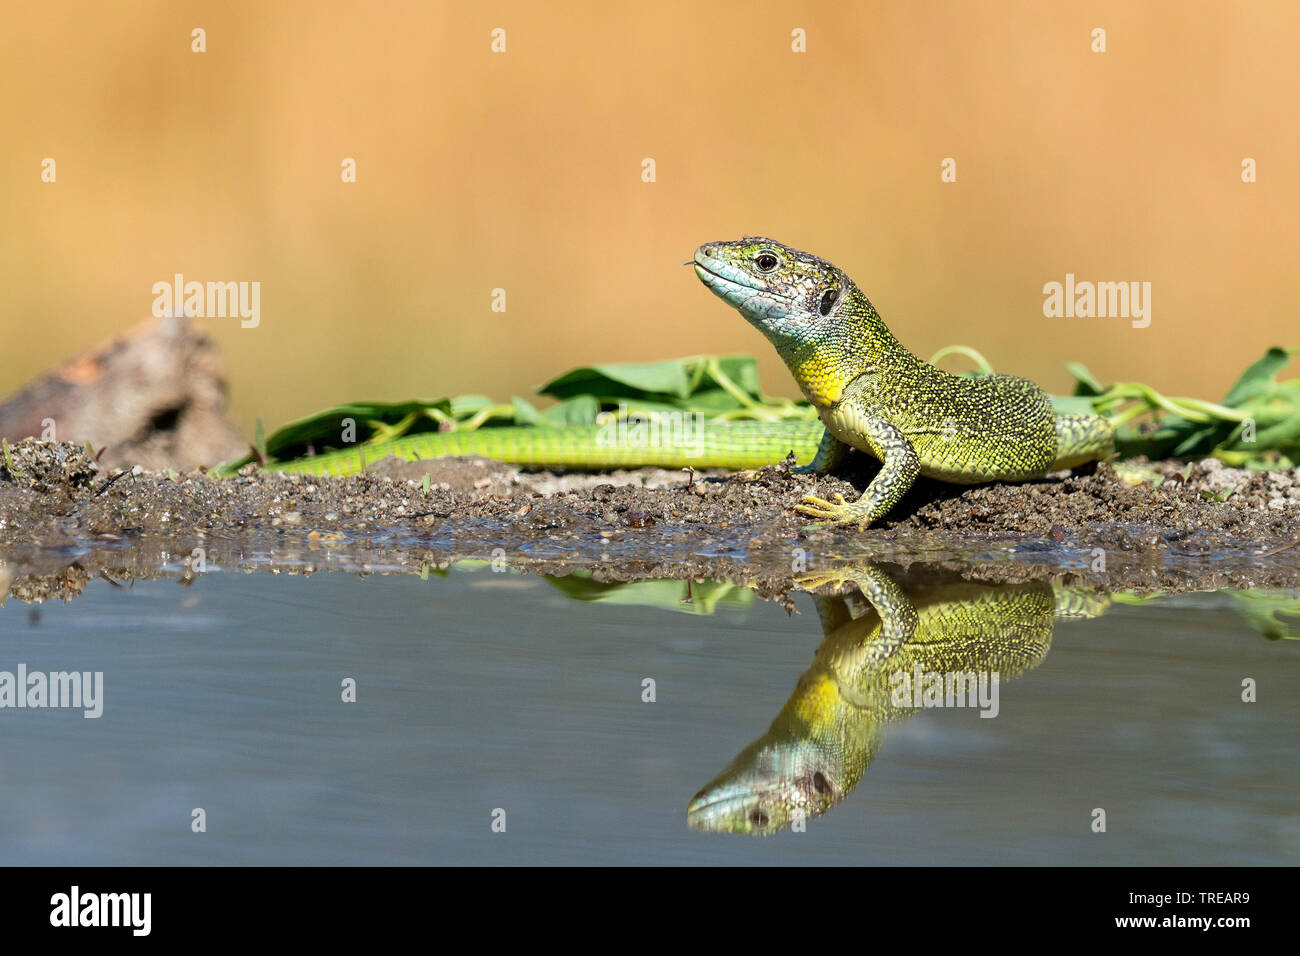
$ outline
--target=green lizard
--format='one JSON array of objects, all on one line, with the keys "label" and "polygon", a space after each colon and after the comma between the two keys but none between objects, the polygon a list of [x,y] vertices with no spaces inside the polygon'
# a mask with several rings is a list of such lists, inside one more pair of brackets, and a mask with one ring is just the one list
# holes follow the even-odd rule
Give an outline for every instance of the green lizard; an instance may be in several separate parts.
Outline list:
[{"label": "green lizard", "polygon": [[760,236],[705,244],[694,253],[695,272],[707,287],[734,307],[773,343],[827,429],[808,472],[825,473],[835,468],[850,447],[867,452],[882,462],[882,468],[859,499],[850,503],[838,494],[835,502],[808,495],[795,510],[833,525],[855,524],[861,529],[888,513],[920,475],[955,483],[1027,480],[1112,455],[1114,431],[1107,419],[1094,415],[1054,415],[1049,395],[1029,380],[1005,375],[965,378],[946,373],[917,358],[895,339],[867,298],[844,272],[823,259]]},{"label": "green lizard", "polygon": [[692,830],[766,835],[789,827],[800,814],[806,819],[829,811],[857,786],[880,747],[886,724],[913,716],[921,705],[997,706],[997,686],[1033,669],[1047,656],[1056,619],[1100,617],[1108,609],[1111,597],[1088,588],[1075,588],[1040,581],[995,585],[944,574],[915,574],[896,580],[868,561],[802,576],[797,586],[810,590],[849,583],[869,603],[856,614],[845,597],[814,595],[824,636],[811,665],[768,730],[748,746],[689,802],[687,817]]},{"label": "green lizard", "polygon": [[835,469],[851,446],[879,458],[884,467],[856,502],[806,497],[795,510],[830,523],[866,526],[888,513],[919,474],[957,483],[1029,479],[1111,455],[1114,429],[1104,417],[1053,415],[1050,397],[1030,381],[1005,375],[965,378],[948,374],[918,359],[897,342],[867,299],[841,270],[821,259],[764,238],[701,245],[691,263],[707,286],[736,308],[774,343],[821,419],[766,422],[707,422],[685,433],[661,434],[652,442],[626,441],[612,426],[486,428],[415,435],[331,451],[313,457],[268,465],[269,470],[314,475],[355,473],[387,456],[416,460],[458,455],[479,455],[526,466],[586,468],[638,467],[643,465],[748,468],[775,463],[792,452],[804,472],[825,473]]}]

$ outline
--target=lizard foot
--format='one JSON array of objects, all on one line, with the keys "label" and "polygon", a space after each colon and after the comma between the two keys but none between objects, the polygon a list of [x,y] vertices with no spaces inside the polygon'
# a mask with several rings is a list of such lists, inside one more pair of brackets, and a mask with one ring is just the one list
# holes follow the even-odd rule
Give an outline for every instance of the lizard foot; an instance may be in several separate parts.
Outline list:
[{"label": "lizard foot", "polygon": [[819,530],[828,526],[857,524],[859,531],[865,531],[871,522],[870,517],[864,516],[861,510],[846,501],[843,495],[837,493],[832,496],[836,500],[831,502],[815,496],[805,496],[800,505],[795,506],[794,511],[805,516],[821,519],[826,523],[808,526],[805,530]]},{"label": "lizard foot", "polygon": [[826,570],[805,573],[797,578],[796,582],[801,589],[814,590],[824,587],[828,587],[838,591],[846,584],[857,583],[858,577],[852,568],[842,566]]}]

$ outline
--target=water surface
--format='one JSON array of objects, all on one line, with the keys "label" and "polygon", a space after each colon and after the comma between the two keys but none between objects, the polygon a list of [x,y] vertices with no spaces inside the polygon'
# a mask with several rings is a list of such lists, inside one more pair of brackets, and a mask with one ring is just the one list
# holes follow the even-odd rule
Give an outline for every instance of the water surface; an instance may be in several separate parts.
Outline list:
[{"label": "water surface", "polygon": [[[1268,639],[1249,625],[1225,592],[1111,605],[1101,617],[1057,619],[1040,662],[1002,684],[995,720],[968,709],[927,709],[889,722],[860,782],[802,831],[761,837],[703,832],[688,827],[687,806],[784,708],[824,639],[812,595],[798,594],[795,614],[732,586],[661,582],[610,589],[571,579],[566,590],[594,600],[577,600],[543,577],[481,567],[436,575],[277,575],[212,569],[184,588],[174,580],[92,581],[79,599],[32,608],[11,600],[0,612],[0,669],[103,671],[103,716],[93,720],[73,710],[0,709],[0,856],[9,864],[849,863],[882,864],[1287,864],[1300,854],[1296,736],[1300,641]],[[1241,702],[1244,678],[1258,681],[1258,703]],[[344,679],[356,679],[357,702],[341,701]],[[1106,833],[1091,832],[1095,808],[1106,811]],[[206,813],[206,833],[190,829],[195,807]],[[505,810],[505,833],[492,830],[496,810]],[[643,702],[645,679],[653,679],[655,702]]]}]

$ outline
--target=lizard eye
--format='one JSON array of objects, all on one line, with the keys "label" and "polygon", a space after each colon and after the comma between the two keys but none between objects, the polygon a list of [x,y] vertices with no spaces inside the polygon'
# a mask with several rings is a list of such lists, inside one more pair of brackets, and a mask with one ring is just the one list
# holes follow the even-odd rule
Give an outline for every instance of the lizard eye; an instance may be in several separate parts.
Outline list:
[{"label": "lizard eye", "polygon": [[775,269],[778,263],[777,257],[770,253],[765,252],[760,254],[756,257],[755,262],[761,272],[769,272]]},{"label": "lizard eye", "polygon": [[827,290],[821,297],[818,308],[819,313],[823,316],[827,316],[838,299],[838,292],[835,290]]}]

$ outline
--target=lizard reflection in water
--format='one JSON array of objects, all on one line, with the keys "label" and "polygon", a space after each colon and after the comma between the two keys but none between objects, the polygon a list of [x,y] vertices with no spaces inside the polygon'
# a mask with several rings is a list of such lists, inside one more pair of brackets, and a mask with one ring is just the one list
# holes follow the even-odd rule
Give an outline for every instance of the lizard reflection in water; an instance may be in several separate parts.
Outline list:
[{"label": "lizard reflection in water", "polygon": [[765,734],[741,751],[730,765],[696,795],[688,806],[688,823],[692,829],[764,835],[792,826],[797,818],[818,816],[838,804],[858,784],[879,746],[884,724],[913,715],[917,701],[909,682],[916,675],[993,675],[1005,681],[1033,669],[1047,656],[1056,617],[1097,617],[1109,607],[1110,597],[1085,588],[1072,588],[1041,582],[993,585],[954,578],[910,578],[906,590],[875,565],[861,564],[803,576],[798,585],[808,590],[852,582],[870,605],[855,615],[845,598],[814,595],[825,637],[792,695]]}]

